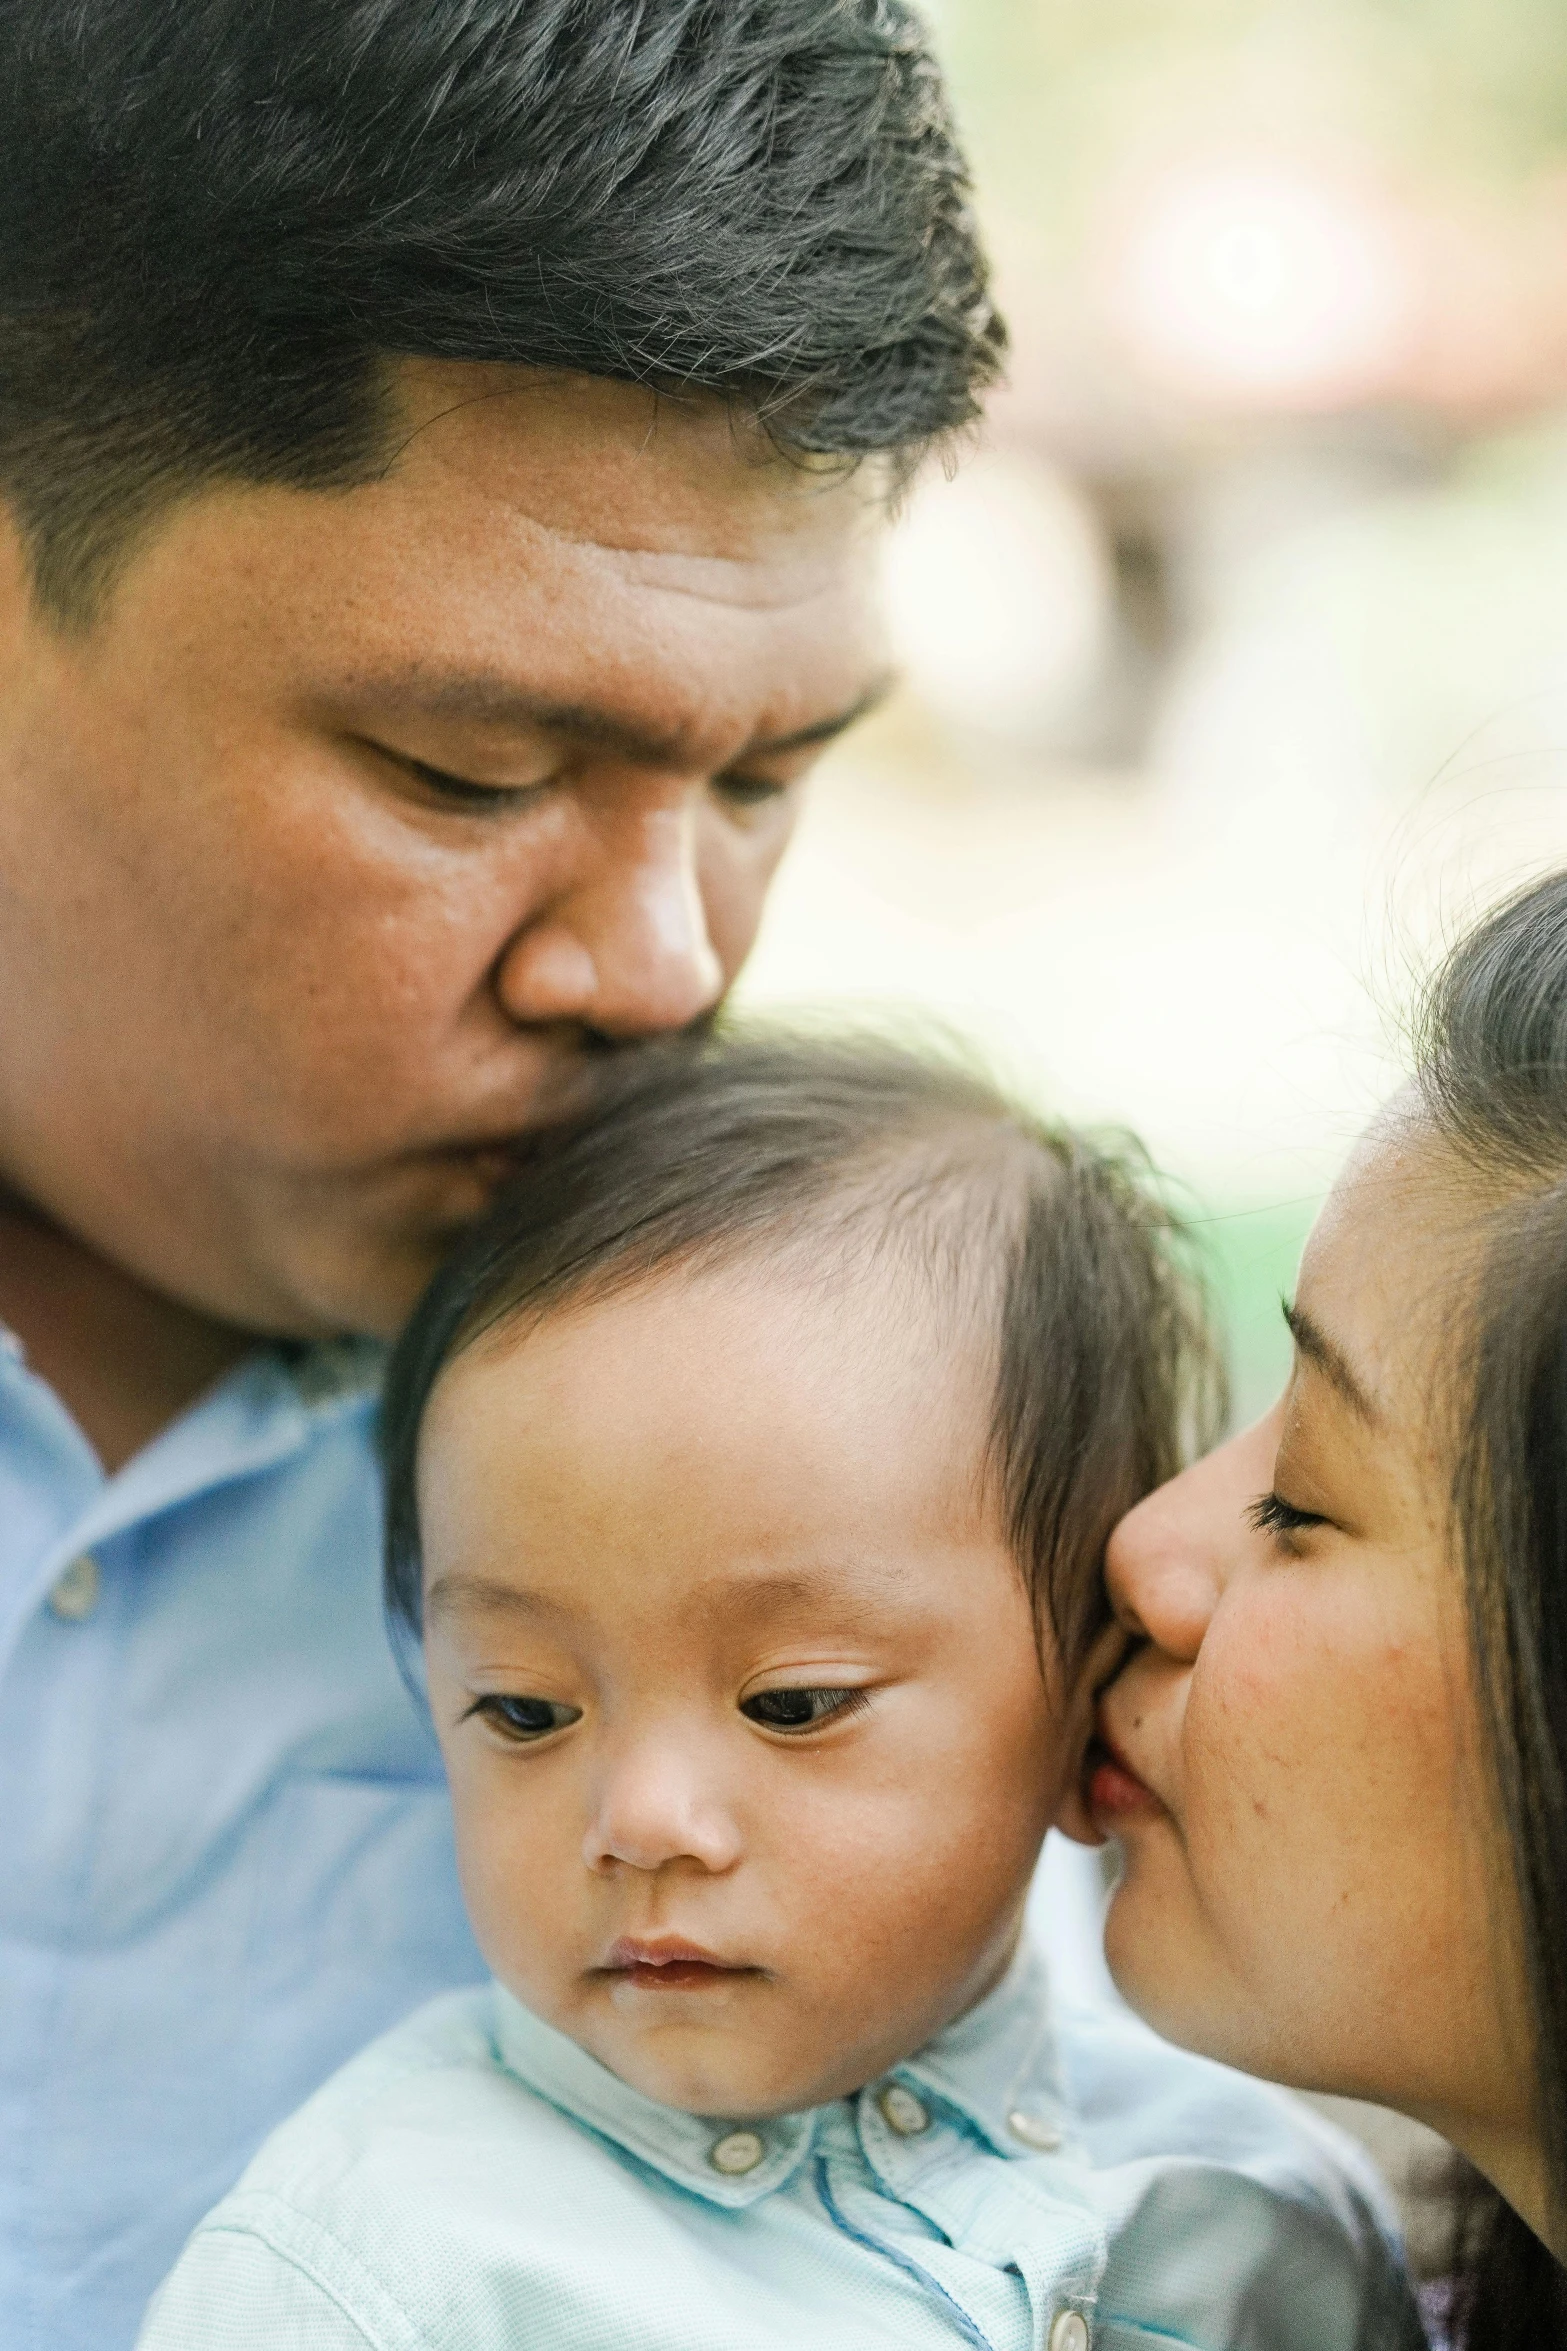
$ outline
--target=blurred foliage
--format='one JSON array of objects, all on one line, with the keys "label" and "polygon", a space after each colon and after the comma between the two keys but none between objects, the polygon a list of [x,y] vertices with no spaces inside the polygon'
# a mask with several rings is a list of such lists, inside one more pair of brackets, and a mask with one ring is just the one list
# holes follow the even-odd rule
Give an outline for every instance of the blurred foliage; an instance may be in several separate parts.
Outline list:
[{"label": "blurred foliage", "polygon": [[[1372,151],[1462,178],[1506,183],[1561,162],[1567,149],[1567,4],[1562,0],[1159,0],[934,0],[943,46],[992,199],[1029,205],[1039,226],[1073,233],[1077,206],[1127,149],[1150,135],[1178,133],[1183,122],[1227,121],[1255,138],[1312,118]],[[1058,218],[1037,221],[1041,202]]]}]

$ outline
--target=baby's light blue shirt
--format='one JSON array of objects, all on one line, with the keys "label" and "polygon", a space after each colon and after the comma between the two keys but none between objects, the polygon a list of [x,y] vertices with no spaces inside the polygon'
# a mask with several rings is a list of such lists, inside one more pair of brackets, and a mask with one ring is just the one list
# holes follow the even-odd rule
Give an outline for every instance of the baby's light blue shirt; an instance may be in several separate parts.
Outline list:
[{"label": "baby's light blue shirt", "polygon": [[1411,2351],[1423,2342],[1375,2183],[1355,2150],[1280,2094],[1166,2047],[1129,2018],[1088,2011],[1053,2016],[1042,1961],[1026,1949],[995,1992],[922,2051],[845,2101],[751,2125],[705,2121],[645,2099],[494,1985],[439,1998],[353,2060],[272,2136],[231,2194],[203,2221],[150,2310],[138,2351],[786,2351],[1083,2351]]}]

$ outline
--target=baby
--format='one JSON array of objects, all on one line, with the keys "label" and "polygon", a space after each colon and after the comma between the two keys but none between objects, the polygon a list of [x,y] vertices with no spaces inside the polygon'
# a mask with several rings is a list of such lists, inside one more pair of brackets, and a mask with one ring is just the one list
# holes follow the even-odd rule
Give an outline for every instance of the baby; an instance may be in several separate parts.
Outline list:
[{"label": "baby", "polygon": [[390,1611],[422,1644],[427,1691],[450,1777],[465,1898],[496,1983],[439,1999],[352,2061],[276,2134],[194,2237],[148,2314],[141,2351],[366,2351],[1088,2351],[1379,2351],[1422,2341],[1371,2188],[1352,2155],[1277,2094],[1169,2050],[1121,2015],[1055,2013],[1022,1914],[1044,1832],[1082,1765],[1104,1536],[1118,1514],[1172,1466],[1199,1340],[1152,1204],[1122,1165],[1023,1113],[966,1070],[888,1045],[757,1036],[627,1055],[588,1120],[527,1142],[517,1183],[437,1279],[394,1356],[385,1405]]}]

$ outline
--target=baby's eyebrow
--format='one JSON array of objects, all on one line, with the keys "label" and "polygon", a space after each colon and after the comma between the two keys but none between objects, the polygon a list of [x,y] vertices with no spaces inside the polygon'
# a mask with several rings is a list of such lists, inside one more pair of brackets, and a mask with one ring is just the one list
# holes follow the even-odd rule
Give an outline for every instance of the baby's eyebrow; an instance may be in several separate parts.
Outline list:
[{"label": "baby's eyebrow", "polygon": [[455,1573],[435,1577],[425,1595],[424,1616],[448,1617],[465,1612],[518,1614],[530,1618],[562,1618],[567,1612],[555,1600],[517,1585],[480,1575]]},{"label": "baby's eyebrow", "polygon": [[[869,1573],[861,1561],[853,1572],[837,1567],[754,1570],[738,1569],[695,1578],[685,1594],[681,1613],[707,1620],[717,1613],[743,1616],[749,1621],[787,1613],[793,1609],[831,1606],[841,1626],[846,1618],[874,1616],[880,1586],[894,1587],[902,1580],[890,1562],[882,1574]],[[434,1578],[424,1598],[425,1621],[471,1614],[502,1615],[533,1621],[567,1622],[574,1612],[560,1602],[525,1586],[477,1573],[450,1571]]]},{"label": "baby's eyebrow", "polygon": [[830,1608],[841,1624],[846,1617],[874,1618],[878,1603],[905,1582],[897,1566],[890,1561],[873,1567],[860,1559],[851,1566],[826,1564],[819,1567],[737,1568],[694,1579],[685,1600],[689,1612],[701,1618],[721,1609],[745,1616],[748,1621],[797,1609]]}]

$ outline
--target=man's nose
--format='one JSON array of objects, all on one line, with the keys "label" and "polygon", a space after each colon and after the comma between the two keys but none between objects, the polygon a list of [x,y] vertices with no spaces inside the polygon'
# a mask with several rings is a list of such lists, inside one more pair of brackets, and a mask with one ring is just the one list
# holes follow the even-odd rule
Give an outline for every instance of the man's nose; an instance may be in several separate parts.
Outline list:
[{"label": "man's nose", "polygon": [[1278,1443],[1279,1414],[1277,1410],[1145,1498],[1116,1527],[1106,1553],[1106,1580],[1117,1618],[1127,1631],[1183,1664],[1194,1661],[1220,1597],[1243,1554],[1255,1541],[1246,1524],[1247,1508],[1270,1484]]},{"label": "man's nose", "polygon": [[711,939],[698,868],[698,837],[703,795],[694,788],[649,795],[594,822],[573,874],[557,897],[520,930],[503,955],[496,977],[497,995],[510,1018],[527,1025],[572,1021],[619,1040],[685,1028],[718,1003],[727,978]]},{"label": "man's nose", "polygon": [[734,1866],[742,1851],[737,1825],[703,1769],[701,1759],[673,1735],[628,1741],[606,1760],[584,1839],[583,1858],[593,1872],[606,1875],[621,1867],[652,1873],[680,1863],[690,1863],[708,1874],[720,1874]]}]

